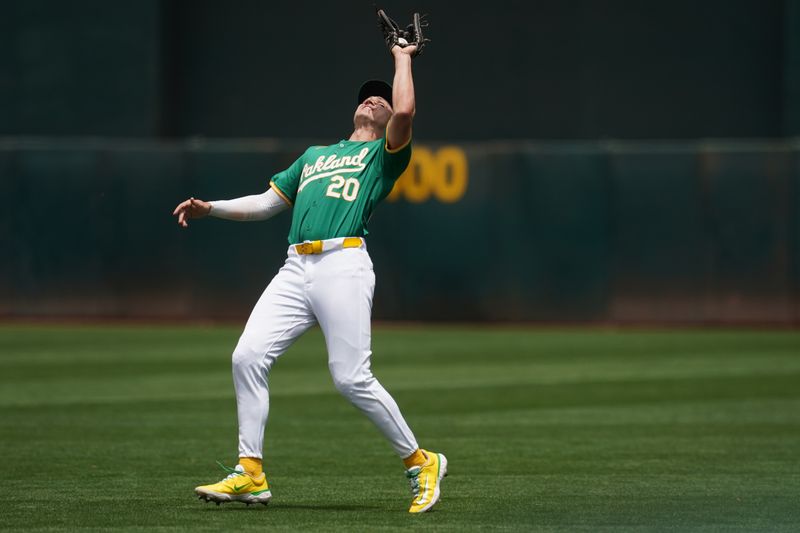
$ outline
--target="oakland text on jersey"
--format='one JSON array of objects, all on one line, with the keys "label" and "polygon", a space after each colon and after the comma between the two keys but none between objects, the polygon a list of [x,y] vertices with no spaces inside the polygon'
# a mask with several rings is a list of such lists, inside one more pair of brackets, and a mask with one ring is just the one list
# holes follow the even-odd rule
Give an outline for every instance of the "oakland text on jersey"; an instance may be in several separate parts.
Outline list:
[{"label": "oakland text on jersey", "polygon": [[[303,189],[306,184],[314,180],[326,177],[335,173],[361,172],[365,167],[363,160],[369,152],[369,148],[365,147],[356,155],[339,157],[334,154],[327,156],[323,155],[319,156],[313,165],[304,164],[301,176],[302,181],[298,188],[298,193]],[[327,172],[319,174],[324,171],[328,171],[336,169],[336,172]]]}]

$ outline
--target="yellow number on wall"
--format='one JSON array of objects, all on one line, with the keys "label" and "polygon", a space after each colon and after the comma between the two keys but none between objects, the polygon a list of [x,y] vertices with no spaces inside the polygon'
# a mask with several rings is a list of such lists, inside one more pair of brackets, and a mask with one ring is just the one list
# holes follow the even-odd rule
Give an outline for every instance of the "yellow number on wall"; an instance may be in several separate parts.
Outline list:
[{"label": "yellow number on wall", "polygon": [[395,201],[402,197],[413,203],[419,203],[429,200],[432,195],[442,203],[453,203],[459,201],[465,194],[468,183],[468,166],[465,154],[460,148],[453,146],[446,146],[441,148],[434,153],[426,147],[418,146],[413,149],[412,156],[409,166],[397,181],[388,198],[389,201]]},{"label": "yellow number on wall", "polygon": [[461,149],[451,146],[447,146],[438,150],[436,158],[438,163],[437,174],[437,178],[435,181],[434,193],[439,200],[444,203],[454,203],[461,199],[466,191],[468,178],[467,171],[467,162],[465,154]]}]

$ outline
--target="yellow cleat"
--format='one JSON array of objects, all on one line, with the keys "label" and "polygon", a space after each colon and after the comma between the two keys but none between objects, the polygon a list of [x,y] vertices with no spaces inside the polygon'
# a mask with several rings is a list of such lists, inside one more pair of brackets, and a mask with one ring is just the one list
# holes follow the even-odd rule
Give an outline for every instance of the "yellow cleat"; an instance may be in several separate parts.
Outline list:
[{"label": "yellow cleat", "polygon": [[260,503],[267,505],[271,498],[271,493],[264,473],[257,477],[252,476],[245,472],[242,466],[238,465],[234,468],[230,468],[218,463],[229,475],[216,484],[195,487],[195,492],[201,500],[216,502],[218,504],[231,501],[239,501],[247,504]]},{"label": "yellow cleat", "polygon": [[428,459],[427,463],[421,467],[417,466],[411,468],[406,471],[406,475],[409,479],[414,497],[409,512],[412,513],[421,513],[430,509],[440,499],[440,485],[441,481],[447,474],[447,467],[448,463],[446,457],[442,454],[435,453],[422,450]]}]

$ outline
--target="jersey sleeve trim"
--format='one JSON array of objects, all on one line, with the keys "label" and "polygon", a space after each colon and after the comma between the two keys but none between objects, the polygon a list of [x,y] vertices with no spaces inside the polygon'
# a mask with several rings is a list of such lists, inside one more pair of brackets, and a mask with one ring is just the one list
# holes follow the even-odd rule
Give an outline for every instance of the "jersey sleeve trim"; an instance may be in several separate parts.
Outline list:
[{"label": "jersey sleeve trim", "polygon": [[287,195],[283,193],[273,180],[270,183],[270,187],[286,202],[289,206],[293,206],[293,202],[289,199]]},{"label": "jersey sleeve trim", "polygon": [[413,135],[410,135],[407,141],[401,146],[394,148],[389,148],[388,143],[388,123],[387,128],[385,132],[384,139],[384,150],[388,153],[393,154],[398,152],[402,150],[408,146],[411,142]]},{"label": "jersey sleeve trim", "polygon": [[411,137],[409,137],[409,139],[402,145],[398,147],[393,149],[388,147],[388,138],[385,139],[384,146],[384,150],[388,153],[393,154],[401,151],[408,146],[411,142]]}]

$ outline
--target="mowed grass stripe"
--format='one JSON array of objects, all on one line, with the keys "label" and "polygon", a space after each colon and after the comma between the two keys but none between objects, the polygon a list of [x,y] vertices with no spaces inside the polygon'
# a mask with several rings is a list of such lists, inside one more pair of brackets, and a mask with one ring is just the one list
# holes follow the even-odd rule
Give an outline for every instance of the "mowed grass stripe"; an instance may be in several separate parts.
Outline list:
[{"label": "mowed grass stripe", "polygon": [[239,328],[54,327],[50,328],[1,326],[0,339],[0,451],[6,459],[0,527],[31,530],[208,531],[244,529],[382,531],[416,530],[603,531],[703,530],[792,531],[799,522],[800,480],[800,335],[794,332],[549,330],[429,328],[375,329],[373,369],[399,402],[422,444],[446,452],[452,464],[439,510],[418,518],[405,515],[409,497],[400,465],[376,430],[334,391],[329,379],[321,335],[312,331],[273,368],[271,414],[266,439],[267,469],[276,499],[269,508],[203,505],[192,498],[192,487],[221,477],[213,460],[235,461],[236,425],[229,359]]},{"label": "mowed grass stripe", "polygon": [[[603,381],[574,376],[568,381],[553,380],[553,376],[542,378],[540,373],[525,376],[517,367],[514,374],[483,377],[480,373],[448,378],[444,371],[434,379],[411,380],[395,379],[388,372],[378,376],[400,397],[407,392],[411,402],[418,398],[416,391],[432,390],[473,391],[466,403],[460,398],[454,402],[466,408],[480,408],[498,401],[511,405],[517,402],[533,402],[537,405],[547,405],[554,401],[598,401],[613,402],[640,401],[661,402],[678,400],[685,397],[710,398],[738,397],[745,395],[752,397],[793,397],[800,382],[800,372],[785,372],[768,374],[762,367],[748,377],[740,370],[732,376],[704,376],[687,378],[682,371],[678,376],[659,379],[633,379],[628,372],[625,378],[608,378]],[[144,401],[222,399],[232,397],[230,373],[207,373],[188,376],[167,373],[162,375],[126,379],[122,377],[63,378],[53,383],[49,379],[39,384],[34,377],[18,381],[15,385],[26,389],[25,395],[19,395],[11,386],[0,391],[0,408],[29,406]],[[305,380],[295,372],[296,383],[272,387],[272,396],[300,396],[333,394],[329,377],[323,376]],[[495,395],[507,396],[507,400],[492,400]],[[580,397],[574,395],[580,389]]]}]

